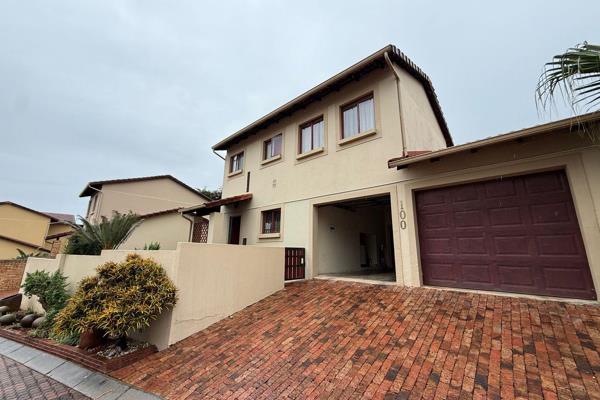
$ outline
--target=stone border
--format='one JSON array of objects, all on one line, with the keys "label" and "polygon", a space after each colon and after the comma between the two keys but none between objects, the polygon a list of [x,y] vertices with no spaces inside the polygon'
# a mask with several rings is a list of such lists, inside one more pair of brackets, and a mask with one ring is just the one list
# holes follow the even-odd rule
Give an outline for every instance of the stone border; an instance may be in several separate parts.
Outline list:
[{"label": "stone border", "polygon": [[92,354],[73,346],[60,344],[47,339],[31,337],[25,332],[0,328],[0,338],[5,338],[34,348],[42,351],[82,365],[88,368],[104,373],[108,373],[131,364],[156,352],[157,352],[156,346],[152,345],[117,358],[109,359]]},{"label": "stone border", "polygon": [[161,400],[158,396],[142,391],[103,374],[80,366],[64,359],[27,346],[5,338],[0,338],[0,355],[10,358],[60,383],[93,399],[112,400]]}]

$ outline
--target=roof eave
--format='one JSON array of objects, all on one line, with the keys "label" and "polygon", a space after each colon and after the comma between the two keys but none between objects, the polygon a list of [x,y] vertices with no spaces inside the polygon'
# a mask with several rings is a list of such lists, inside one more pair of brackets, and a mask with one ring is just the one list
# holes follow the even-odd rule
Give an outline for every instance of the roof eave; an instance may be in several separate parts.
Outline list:
[{"label": "roof eave", "polygon": [[433,86],[428,76],[402,52],[391,44],[347,68],[318,85],[296,97],[288,102],[212,146],[213,151],[225,150],[259,130],[264,129],[273,121],[278,121],[294,113],[294,107],[302,107],[304,101],[312,102],[311,97],[320,98],[330,93],[318,95],[339,84],[344,85],[343,80],[365,71],[370,65],[379,61],[384,68],[386,64],[383,56],[388,53],[392,60],[418,80],[424,88],[437,120],[443,133],[447,146],[452,146],[453,142]]},{"label": "roof eave", "polygon": [[571,129],[582,124],[600,121],[600,112],[594,112],[577,116],[563,119],[544,124],[534,126],[490,137],[456,146],[435,151],[412,157],[399,157],[388,160],[388,168],[393,168],[402,169],[414,164],[455,154],[480,148],[508,142],[540,134],[548,133],[563,129]]}]

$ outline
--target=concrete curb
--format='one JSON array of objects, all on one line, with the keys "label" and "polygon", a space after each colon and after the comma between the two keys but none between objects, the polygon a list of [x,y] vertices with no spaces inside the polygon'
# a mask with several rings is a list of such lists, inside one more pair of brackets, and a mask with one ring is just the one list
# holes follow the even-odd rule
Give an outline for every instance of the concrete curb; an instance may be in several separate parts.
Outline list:
[{"label": "concrete curb", "polygon": [[54,380],[95,400],[161,400],[158,396],[142,391],[122,382],[101,373],[82,367],[77,364],[19,343],[0,337],[0,355],[10,358]]}]

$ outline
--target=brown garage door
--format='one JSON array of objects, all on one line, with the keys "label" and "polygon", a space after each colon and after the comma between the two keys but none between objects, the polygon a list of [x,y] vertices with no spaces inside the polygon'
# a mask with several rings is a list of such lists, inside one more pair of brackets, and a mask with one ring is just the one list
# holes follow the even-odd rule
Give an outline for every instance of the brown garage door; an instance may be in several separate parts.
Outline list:
[{"label": "brown garage door", "polygon": [[416,193],[416,199],[420,252],[424,283],[428,285],[515,292],[573,298],[596,299],[591,276],[565,171],[553,171],[421,191]]}]

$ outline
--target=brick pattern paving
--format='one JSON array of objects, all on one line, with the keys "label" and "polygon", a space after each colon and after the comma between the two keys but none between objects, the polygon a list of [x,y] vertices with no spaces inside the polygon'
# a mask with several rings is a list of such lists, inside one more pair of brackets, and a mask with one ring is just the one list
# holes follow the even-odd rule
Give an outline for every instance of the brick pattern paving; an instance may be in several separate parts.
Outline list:
[{"label": "brick pattern paving", "polygon": [[73,399],[87,399],[89,398],[15,361],[0,355],[0,399],[7,400],[46,399],[58,399],[62,400]]},{"label": "brick pattern paving", "polygon": [[490,399],[569,399],[600,398],[600,353],[600,308],[595,305],[582,305],[420,288],[369,285],[317,280],[286,285],[286,289],[153,356],[114,373],[116,377],[171,399],[198,398],[266,399],[295,398],[358,399],[363,398]]}]

